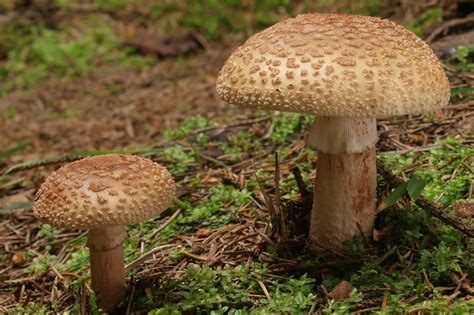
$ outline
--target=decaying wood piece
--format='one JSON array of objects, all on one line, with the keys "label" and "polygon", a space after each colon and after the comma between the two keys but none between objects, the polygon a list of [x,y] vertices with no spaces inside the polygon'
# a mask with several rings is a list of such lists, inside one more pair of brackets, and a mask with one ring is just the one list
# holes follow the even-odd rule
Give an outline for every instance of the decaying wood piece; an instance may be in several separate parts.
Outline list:
[{"label": "decaying wood piece", "polygon": [[198,37],[194,32],[186,32],[170,35],[161,35],[152,31],[144,30],[136,30],[134,34],[128,38],[124,39],[126,44],[135,47],[140,54],[160,57],[163,58],[172,57],[185,54],[199,49],[204,47],[201,37]]}]

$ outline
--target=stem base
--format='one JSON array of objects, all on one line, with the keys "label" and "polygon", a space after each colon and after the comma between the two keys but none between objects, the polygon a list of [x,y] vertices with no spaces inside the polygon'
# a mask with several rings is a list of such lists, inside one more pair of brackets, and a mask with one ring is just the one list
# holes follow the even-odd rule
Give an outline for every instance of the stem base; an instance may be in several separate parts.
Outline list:
[{"label": "stem base", "polygon": [[115,227],[98,228],[89,231],[87,245],[90,249],[91,269],[91,277],[92,287],[97,296],[98,304],[104,311],[111,311],[121,302],[124,296],[125,275],[123,249],[123,242],[125,238],[125,226],[113,226]]},{"label": "stem base", "polygon": [[344,241],[352,239],[355,235],[362,234],[365,238],[370,237],[375,217],[376,177],[376,161],[375,146],[360,153],[346,154],[329,154],[318,152],[317,171],[310,228],[310,242],[318,247],[335,250],[341,250]]}]

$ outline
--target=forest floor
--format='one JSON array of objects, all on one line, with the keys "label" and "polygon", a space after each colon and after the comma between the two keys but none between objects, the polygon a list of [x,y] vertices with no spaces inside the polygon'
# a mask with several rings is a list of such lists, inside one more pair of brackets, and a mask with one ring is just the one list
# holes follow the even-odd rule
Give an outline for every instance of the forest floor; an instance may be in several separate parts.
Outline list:
[{"label": "forest floor", "polygon": [[[127,228],[125,259],[127,266],[127,296],[117,313],[186,314],[311,313],[378,312],[384,314],[446,312],[465,314],[474,312],[474,221],[474,154],[474,47],[464,43],[472,39],[473,17],[465,15],[466,8],[441,3],[425,7],[404,7],[370,6],[368,1],[334,1],[322,8],[268,1],[232,7],[218,2],[188,6],[182,0],[166,6],[117,4],[111,7],[99,1],[80,7],[66,1],[57,7],[38,3],[20,8],[10,7],[6,1],[0,35],[0,207],[0,313],[40,314],[50,312],[99,313],[90,285],[89,258],[85,231],[59,229],[38,222],[30,211],[36,190],[50,173],[66,163],[90,155],[117,152],[143,155],[167,166],[179,186],[174,206],[157,218]],[[233,50],[251,33],[288,15],[314,9],[377,15],[393,18],[427,39],[442,59],[453,92],[449,107],[432,114],[378,120],[379,203],[383,200],[390,205],[378,214],[372,241],[357,237],[347,244],[347,255],[323,252],[312,255],[304,249],[316,154],[304,146],[305,131],[314,118],[297,114],[246,111],[222,102],[215,93],[215,82],[220,68]],[[401,196],[391,193],[405,181],[423,191],[419,199],[409,191]],[[163,49],[163,32],[170,32],[178,44]],[[157,32],[147,36],[139,28],[144,26]],[[288,230],[289,235],[280,235],[281,228]]]}]

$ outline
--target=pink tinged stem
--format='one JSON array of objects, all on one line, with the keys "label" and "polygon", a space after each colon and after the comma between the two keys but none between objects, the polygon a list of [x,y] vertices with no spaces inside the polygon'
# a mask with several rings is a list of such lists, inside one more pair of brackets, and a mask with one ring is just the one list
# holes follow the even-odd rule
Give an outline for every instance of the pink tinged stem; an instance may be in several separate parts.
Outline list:
[{"label": "pink tinged stem", "polygon": [[343,242],[361,234],[368,239],[372,231],[375,216],[376,190],[376,160],[375,145],[377,138],[375,119],[353,118],[319,117],[311,128],[307,143],[318,150],[318,154],[316,178],[314,185],[313,207],[310,225],[310,244],[316,247],[339,251],[343,250]]},{"label": "pink tinged stem", "polygon": [[89,230],[87,246],[90,248],[91,268],[91,277],[92,287],[97,297],[99,307],[106,311],[111,311],[117,307],[122,301],[124,296],[125,276],[123,249],[123,243],[125,239],[125,226],[114,226]]},{"label": "pink tinged stem", "polygon": [[369,237],[372,230],[375,213],[376,180],[375,161],[375,147],[360,153],[331,155],[333,154],[318,153],[317,171],[310,228],[310,241],[320,247],[338,250],[342,248],[343,241],[350,240],[356,235],[363,233],[365,237]]}]

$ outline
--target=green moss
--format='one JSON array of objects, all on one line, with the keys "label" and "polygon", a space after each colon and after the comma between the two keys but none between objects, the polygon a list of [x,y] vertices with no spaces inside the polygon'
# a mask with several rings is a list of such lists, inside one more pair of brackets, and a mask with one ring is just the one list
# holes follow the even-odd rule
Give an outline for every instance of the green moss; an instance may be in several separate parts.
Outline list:
[{"label": "green moss", "polygon": [[[139,67],[150,63],[152,59],[133,55],[131,49],[123,46],[118,38],[108,26],[97,26],[92,24],[84,33],[74,37],[68,34],[68,30],[62,31],[48,29],[40,25],[34,24],[28,27],[22,27],[10,33],[8,29],[0,31],[0,38],[4,36],[6,42],[0,50],[3,48],[7,55],[8,59],[0,72],[0,82],[3,81],[0,92],[5,93],[14,89],[30,87],[38,82],[47,78],[63,76],[70,77],[77,77],[86,75],[95,67],[102,64],[112,64],[122,66],[135,66]],[[9,24],[12,28],[16,27],[15,21]]]},{"label": "green moss", "polygon": [[459,46],[456,51],[451,58],[451,61],[458,66],[458,70],[461,72],[473,72],[474,70],[474,45],[469,45],[467,46]]},{"label": "green moss", "polygon": [[442,8],[436,7],[426,11],[412,23],[406,23],[405,26],[419,36],[423,36],[426,29],[431,25],[436,22],[442,21],[443,12]]},{"label": "green moss", "polygon": [[[163,306],[153,310],[148,314],[176,314],[192,310],[197,314],[223,314],[227,312],[231,314],[257,314],[280,313],[303,314],[305,309],[314,304],[315,295],[311,292],[313,287],[312,280],[303,275],[298,278],[278,279],[265,277],[266,266],[255,263],[248,266],[244,265],[233,267],[215,268],[195,266],[188,267],[185,276],[178,282],[172,284],[166,288],[167,293],[165,300],[178,299],[177,303],[167,303]],[[265,297],[258,280],[265,282],[265,286],[272,295],[270,300]],[[255,302],[258,308],[247,306],[233,307],[229,305],[251,305]],[[252,295],[263,296],[260,298],[251,297]]]}]

